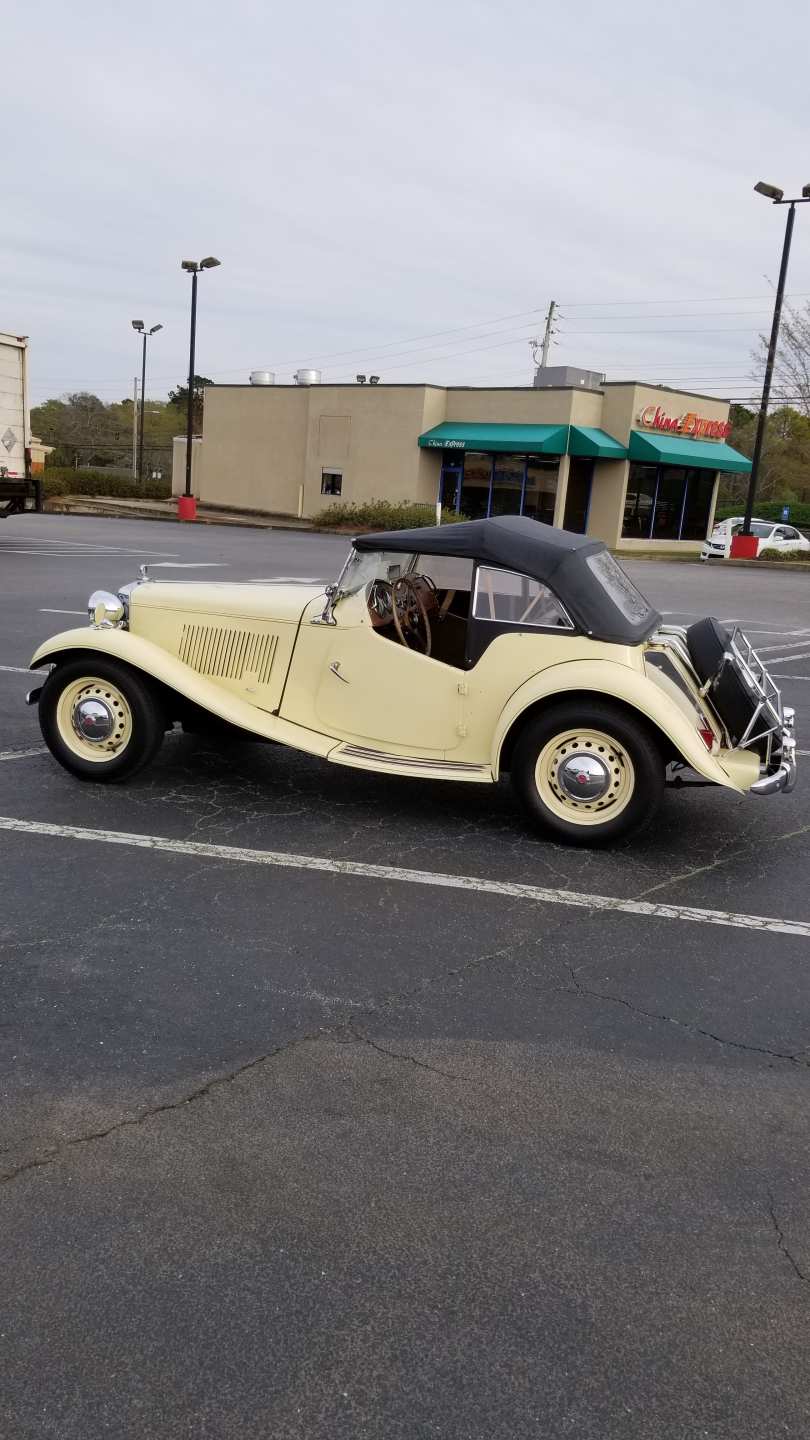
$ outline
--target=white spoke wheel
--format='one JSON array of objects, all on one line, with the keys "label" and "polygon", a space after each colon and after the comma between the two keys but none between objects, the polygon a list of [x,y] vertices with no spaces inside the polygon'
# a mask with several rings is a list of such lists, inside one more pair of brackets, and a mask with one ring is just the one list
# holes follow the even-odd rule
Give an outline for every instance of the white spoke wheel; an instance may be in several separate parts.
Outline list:
[{"label": "white spoke wheel", "polygon": [[567,842],[580,845],[600,845],[642,828],[653,816],[663,789],[665,764],[652,731],[631,713],[607,702],[569,701],[534,715],[518,738],[512,759],[512,786],[532,819]]},{"label": "white spoke wheel", "polygon": [[154,756],[161,743],[167,722],[156,691],[145,676],[125,665],[100,655],[91,654],[59,663],[46,680],[39,702],[40,724],[45,741],[55,758],[78,778],[106,781],[122,780],[135,773]]}]

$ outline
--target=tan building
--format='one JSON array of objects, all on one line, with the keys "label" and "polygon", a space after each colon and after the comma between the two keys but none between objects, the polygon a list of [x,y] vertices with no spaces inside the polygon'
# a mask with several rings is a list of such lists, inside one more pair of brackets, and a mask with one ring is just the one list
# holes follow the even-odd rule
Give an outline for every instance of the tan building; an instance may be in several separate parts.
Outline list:
[{"label": "tan building", "polygon": [[[727,444],[729,403],[639,382],[600,383],[590,372],[568,372],[590,376],[586,382],[542,388],[482,388],[405,385],[318,384],[217,386],[206,388],[203,439],[194,446],[193,486],[201,503],[289,516],[314,517],[336,504],[355,504],[374,499],[418,503],[475,518],[489,514],[521,513],[600,538],[613,548],[699,548],[713,519],[719,471],[748,472],[751,463]],[[179,494],[185,482],[185,441],[175,441],[173,488]]]}]

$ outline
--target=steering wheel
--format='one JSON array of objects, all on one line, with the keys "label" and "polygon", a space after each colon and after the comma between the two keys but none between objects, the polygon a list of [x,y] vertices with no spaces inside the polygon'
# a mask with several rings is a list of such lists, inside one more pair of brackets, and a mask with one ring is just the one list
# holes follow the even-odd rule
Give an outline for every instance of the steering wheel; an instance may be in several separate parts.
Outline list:
[{"label": "steering wheel", "polygon": [[401,643],[407,648],[413,649],[427,656],[431,654],[432,635],[427,610],[419,586],[412,575],[405,575],[397,578],[391,586],[394,624]]}]

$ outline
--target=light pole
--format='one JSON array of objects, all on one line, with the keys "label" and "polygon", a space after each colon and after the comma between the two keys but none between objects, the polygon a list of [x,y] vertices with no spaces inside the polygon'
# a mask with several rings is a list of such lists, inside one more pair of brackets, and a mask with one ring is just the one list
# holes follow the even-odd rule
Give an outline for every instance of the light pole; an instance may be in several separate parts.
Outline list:
[{"label": "light pole", "polygon": [[216,257],[208,256],[198,262],[187,260],[181,261],[181,268],[192,275],[189,366],[187,406],[186,461],[185,486],[184,496],[179,499],[178,512],[182,518],[193,519],[196,512],[196,506],[192,494],[192,459],[196,326],[197,278],[200,271],[216,267],[221,263]]},{"label": "light pole", "polygon": [[[753,513],[761,455],[765,436],[771,385],[779,334],[782,307],[795,217],[795,205],[810,202],[810,184],[803,185],[801,197],[786,199],[783,190],[761,180],[754,187],[755,191],[769,199],[775,205],[788,205],[788,209],[769,345],[767,354],[762,393],[743,524],[741,535],[733,538],[744,542],[736,547],[736,553],[744,557],[755,556],[756,550],[751,541],[751,521]],[[734,540],[731,552],[735,553]]]},{"label": "light pole", "polygon": [[142,320],[132,320],[132,327],[136,332],[142,335],[143,344],[142,351],[142,368],[139,436],[138,443],[137,480],[140,484],[143,479],[144,420],[146,359],[146,340],[163,328],[161,324],[157,324],[147,331]]}]

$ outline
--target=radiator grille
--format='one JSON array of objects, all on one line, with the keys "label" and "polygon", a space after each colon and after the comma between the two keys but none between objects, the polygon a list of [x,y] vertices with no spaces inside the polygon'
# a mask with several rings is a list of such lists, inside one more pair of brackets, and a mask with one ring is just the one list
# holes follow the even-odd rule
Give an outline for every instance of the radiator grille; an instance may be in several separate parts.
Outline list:
[{"label": "radiator grille", "polygon": [[239,680],[247,674],[255,674],[260,684],[268,684],[276,653],[278,638],[277,634],[259,633],[235,627],[189,624],[182,627],[179,651],[179,658],[199,673],[216,678]]}]

